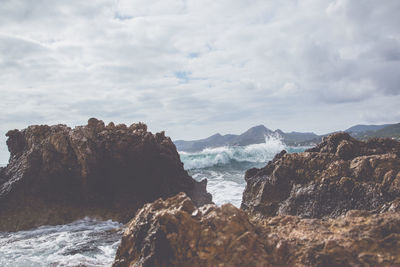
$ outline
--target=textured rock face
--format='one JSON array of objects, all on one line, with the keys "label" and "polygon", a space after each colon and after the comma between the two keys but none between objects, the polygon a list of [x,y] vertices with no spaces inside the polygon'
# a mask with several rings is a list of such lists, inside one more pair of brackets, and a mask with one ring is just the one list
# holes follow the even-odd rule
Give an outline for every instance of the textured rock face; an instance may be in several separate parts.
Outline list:
[{"label": "textured rock face", "polygon": [[242,208],[256,214],[263,216],[273,216],[281,214],[296,215],[309,218],[334,217],[345,214],[349,210],[355,209],[364,210],[381,210],[387,203],[400,197],[400,143],[390,139],[374,139],[367,142],[361,142],[344,133],[338,133],[329,136],[319,145],[302,153],[287,154],[284,150],[263,168],[259,169],[254,168],[247,171],[245,177],[247,183],[242,202]]},{"label": "textured rock face", "polygon": [[113,267],[134,266],[396,266],[400,264],[400,214],[396,212],[385,212],[379,215],[358,211],[351,211],[342,217],[328,220],[310,219],[302,219],[296,216],[283,215],[264,219],[252,218],[246,213],[229,204],[218,207],[210,204],[197,209],[191,200],[182,193],[165,201],[160,200],[144,206],[129,223],[117,252]]},{"label": "textured rock face", "polygon": [[226,266],[265,266],[267,253],[255,232],[256,228],[250,222],[247,214],[230,204],[224,205],[220,208],[211,204],[197,209],[191,200],[182,193],[165,201],[159,200],[153,203],[145,205],[136,215],[129,224],[125,232],[116,256],[114,267],[127,266],[217,266],[222,263]]},{"label": "textured rock face", "polygon": [[206,192],[206,181],[197,182],[187,174],[172,141],[161,132],[154,135],[148,131],[145,124],[140,123],[129,126],[109,124],[105,126],[103,122],[96,119],[90,119],[87,125],[72,129],[64,125],[46,126],[48,125],[31,126],[21,131],[17,130],[9,131],[7,143],[11,156],[7,167],[0,169],[0,231],[11,231],[29,228],[45,224],[61,224],[87,216],[91,216],[104,219],[112,219],[124,222],[129,221],[143,204],[161,197],[169,197],[183,191],[187,193],[198,206],[210,202],[212,196]]},{"label": "textured rock face", "polygon": [[363,211],[358,211],[352,210],[345,215],[334,219],[325,220],[315,219],[302,219],[296,216],[285,215],[273,217],[259,222],[266,228],[264,228],[270,241],[274,261],[272,265],[281,266],[400,266],[400,214],[388,212],[380,214],[373,214]]}]

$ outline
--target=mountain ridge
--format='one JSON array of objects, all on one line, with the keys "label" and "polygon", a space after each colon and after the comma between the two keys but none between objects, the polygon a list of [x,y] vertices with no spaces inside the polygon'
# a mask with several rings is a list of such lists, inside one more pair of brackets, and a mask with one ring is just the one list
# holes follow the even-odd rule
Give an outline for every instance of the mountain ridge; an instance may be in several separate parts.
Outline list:
[{"label": "mountain ridge", "polygon": [[[206,148],[212,148],[224,146],[244,146],[254,144],[264,143],[266,136],[276,135],[280,137],[285,144],[291,146],[310,146],[321,142],[323,138],[331,133],[320,135],[318,135],[313,132],[296,132],[298,131],[285,132],[279,129],[272,130],[261,124],[252,127],[241,134],[227,134],[223,135],[219,133],[215,134],[203,139],[193,140],[188,141],[184,140],[175,140],[174,143],[179,151],[192,152],[198,152]],[[400,123],[395,124],[369,125],[359,124],[355,125],[343,131],[356,138],[362,140],[369,139],[375,137],[384,137],[400,139]]]},{"label": "mountain ridge", "polygon": [[376,131],[384,128],[393,124],[372,125],[367,125],[359,124],[354,126],[353,126],[345,130],[345,132],[352,133],[357,133],[371,131]]},{"label": "mountain ridge", "polygon": [[266,136],[275,135],[280,136],[285,143],[289,145],[302,145],[302,142],[318,138],[317,134],[310,132],[306,133],[292,132],[286,133],[279,129],[274,131],[268,128],[263,125],[258,125],[248,129],[248,130],[239,135],[231,134],[222,135],[218,133],[203,139],[193,140],[189,141],[181,140],[175,140],[174,142],[176,146],[179,151],[193,152],[197,152],[202,150],[206,148],[211,148],[223,146],[244,146],[252,144],[264,143]]}]

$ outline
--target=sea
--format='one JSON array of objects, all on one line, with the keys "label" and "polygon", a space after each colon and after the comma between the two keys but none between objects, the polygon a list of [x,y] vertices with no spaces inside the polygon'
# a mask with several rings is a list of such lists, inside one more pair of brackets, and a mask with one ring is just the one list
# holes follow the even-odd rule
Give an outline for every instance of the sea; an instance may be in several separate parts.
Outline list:
[{"label": "sea", "polygon": [[[0,266],[26,267],[33,266],[111,266],[124,229],[122,224],[112,221],[99,221],[87,218],[66,225],[50,226],[44,226],[31,230],[12,233],[6,232],[0,232]],[[208,181],[207,190],[213,195],[213,200],[218,206],[228,202],[240,208],[242,193],[246,184],[244,178],[245,170],[255,167],[261,168],[278,153],[284,149],[290,153],[303,152],[307,147],[287,147],[278,136],[267,136],[264,143],[245,146],[230,146],[214,148],[207,148],[200,152],[193,153],[179,152],[185,168],[193,178],[200,181],[206,177]]]}]

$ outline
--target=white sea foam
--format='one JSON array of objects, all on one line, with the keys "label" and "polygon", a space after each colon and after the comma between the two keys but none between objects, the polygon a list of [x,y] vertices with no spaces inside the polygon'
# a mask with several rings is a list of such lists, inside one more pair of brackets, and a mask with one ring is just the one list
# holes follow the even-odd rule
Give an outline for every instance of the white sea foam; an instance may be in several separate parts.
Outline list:
[{"label": "white sea foam", "polygon": [[89,219],[85,219],[65,225],[53,226],[45,226],[35,229],[27,231],[21,231],[14,233],[8,233],[0,232],[0,266],[80,266],[111,266],[122,235],[122,225],[116,222],[108,221],[98,221]]},{"label": "white sea foam", "polygon": [[191,173],[194,179],[201,180],[207,177],[208,181],[207,186],[207,191],[212,194],[213,198],[213,202],[218,205],[221,205],[226,203],[230,203],[238,207],[240,207],[243,192],[245,185],[242,172],[234,171],[218,171],[206,170],[202,171],[195,168]]},{"label": "white sea foam", "polygon": [[244,146],[228,146],[213,148],[207,148],[197,153],[180,152],[181,159],[184,164],[185,169],[190,169],[212,167],[210,166],[228,164],[232,161],[243,162],[252,162],[259,163],[269,161],[277,153],[286,148],[285,144],[282,141],[279,136],[275,135],[265,136],[265,143],[255,144]]}]

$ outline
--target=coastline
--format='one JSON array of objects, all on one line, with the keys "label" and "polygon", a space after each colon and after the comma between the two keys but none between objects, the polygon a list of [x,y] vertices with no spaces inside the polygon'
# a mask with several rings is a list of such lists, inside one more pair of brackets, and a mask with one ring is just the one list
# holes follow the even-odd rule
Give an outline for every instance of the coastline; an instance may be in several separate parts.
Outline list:
[{"label": "coastline", "polygon": [[[246,264],[250,266],[266,265],[275,266],[378,265],[386,266],[400,264],[400,180],[400,142],[390,139],[372,139],[366,142],[359,141],[344,133],[336,133],[325,138],[322,143],[303,152],[287,153],[280,144],[269,145],[251,146],[246,149],[234,147],[206,151],[183,161],[207,158],[214,166],[203,165],[205,169],[214,168],[214,172],[223,166],[237,166],[238,162],[244,166],[250,158],[249,151],[255,151],[253,164],[261,164],[256,168],[249,168],[243,176],[246,186],[242,196],[241,209],[230,204],[196,203],[197,193],[186,189],[188,193],[161,192],[157,199],[144,201],[140,204],[133,204],[135,209],[125,226],[117,223],[87,219],[82,221],[71,219],[55,226],[28,227],[24,232],[1,232],[0,240],[5,248],[7,243],[24,242],[25,238],[13,241],[14,235],[26,235],[26,242],[37,242],[28,238],[44,229],[56,238],[58,229],[65,229],[65,237],[82,230],[73,229],[77,225],[93,238],[95,229],[103,229],[94,245],[91,240],[85,241],[76,235],[74,240],[83,246],[79,249],[63,253],[69,257],[88,257],[81,263],[102,266],[95,258],[102,259],[118,247],[113,266],[128,266],[134,264],[141,266],[180,266],[184,265],[203,266],[207,264],[236,266]],[[29,156],[32,150],[25,143],[27,134],[14,131],[10,143],[13,157],[9,165],[1,169],[1,185],[3,197],[0,204],[7,208],[7,201],[19,201],[7,197],[6,187],[16,196],[20,195],[19,186],[8,187],[7,182],[26,177],[39,182],[38,188],[48,188],[42,177],[54,178],[43,163],[40,168],[32,169],[24,176],[11,176],[25,171],[20,162],[29,166],[38,161],[28,161],[37,158]],[[166,170],[185,174],[182,179],[194,179],[183,169],[184,163],[170,140],[162,134],[141,133],[133,132],[132,148],[136,149],[137,144],[149,146],[160,145],[160,149],[150,153],[146,162],[150,164],[160,160],[161,150],[173,156],[173,164],[169,161]],[[67,147],[54,143],[55,137],[60,138],[57,131],[36,137],[40,142],[40,152],[51,160],[58,158],[57,154],[46,154],[51,144],[59,151],[69,151]],[[91,140],[102,140],[104,126],[98,120],[92,119],[82,129],[89,131]],[[105,155],[113,151],[112,157],[124,160],[117,142]],[[196,181],[203,195],[207,194],[206,183]],[[64,170],[67,165],[57,160],[54,170]],[[112,126],[109,131],[123,129],[126,135],[128,126]],[[91,155],[98,160],[93,151],[104,151],[91,144]],[[144,169],[142,175],[153,175],[150,169]],[[36,240],[47,239],[46,233],[38,236]],[[61,208],[68,214],[70,211],[67,204]],[[266,165],[261,163],[267,157],[271,159]],[[13,213],[0,215],[12,219]],[[121,243],[115,240],[121,239],[121,226],[124,230]],[[85,170],[97,170],[95,165]],[[101,141],[99,147],[109,143]],[[19,207],[26,208],[24,201]],[[111,241],[105,245],[100,245],[107,240]],[[166,178],[170,183],[175,178]],[[85,216],[93,216],[87,212]]]}]

